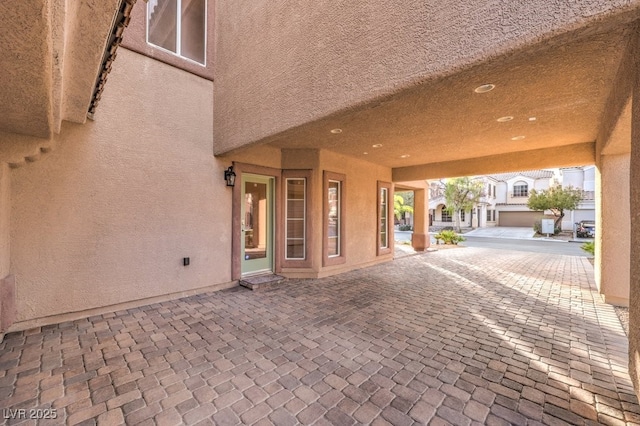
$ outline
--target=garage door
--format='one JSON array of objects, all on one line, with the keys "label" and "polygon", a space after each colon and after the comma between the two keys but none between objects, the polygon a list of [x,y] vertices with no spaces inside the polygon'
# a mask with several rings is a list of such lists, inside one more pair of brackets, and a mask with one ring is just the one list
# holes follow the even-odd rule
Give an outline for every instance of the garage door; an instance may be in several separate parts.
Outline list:
[{"label": "garage door", "polygon": [[534,222],[543,218],[544,214],[541,212],[499,212],[499,226],[512,227],[533,227]]}]

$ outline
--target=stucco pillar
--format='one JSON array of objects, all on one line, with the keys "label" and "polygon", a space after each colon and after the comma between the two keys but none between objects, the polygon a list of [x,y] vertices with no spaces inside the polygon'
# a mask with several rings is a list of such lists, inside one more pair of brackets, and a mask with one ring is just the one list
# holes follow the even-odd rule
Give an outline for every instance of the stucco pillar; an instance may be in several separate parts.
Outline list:
[{"label": "stucco pillar", "polygon": [[636,392],[640,397],[640,260],[640,215],[640,185],[636,184],[640,182],[640,74],[636,71],[633,94],[632,107],[632,119],[630,169],[630,182],[635,183],[630,186],[630,223],[634,224],[630,230],[630,259],[634,259],[630,264],[630,296],[629,311],[630,315],[629,336],[629,345],[630,375],[635,387]]},{"label": "stucco pillar", "polygon": [[7,328],[13,323],[15,316],[15,283],[12,277],[9,276],[10,260],[10,222],[11,202],[10,169],[6,163],[0,162],[0,340],[1,342]]},{"label": "stucco pillar", "polygon": [[428,190],[424,189],[414,189],[414,228],[411,241],[413,249],[417,251],[423,251],[430,246],[429,227],[429,209]]},{"label": "stucco pillar", "polygon": [[630,189],[629,180],[630,153],[619,155],[601,155],[598,160],[598,168],[596,178],[597,203],[596,208],[596,236],[595,277],[600,294],[606,303],[622,306],[629,306],[630,276],[630,211],[629,193]]},{"label": "stucco pillar", "polygon": [[9,167],[6,163],[0,162],[0,280],[9,274],[10,255],[9,251],[10,245],[10,232],[9,228],[10,224],[11,200],[10,189],[10,171]]}]

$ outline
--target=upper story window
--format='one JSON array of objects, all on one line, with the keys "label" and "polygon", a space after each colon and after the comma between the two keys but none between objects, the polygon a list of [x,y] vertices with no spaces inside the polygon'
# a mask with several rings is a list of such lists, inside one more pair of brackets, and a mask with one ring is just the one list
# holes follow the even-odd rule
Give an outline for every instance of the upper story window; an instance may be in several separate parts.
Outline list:
[{"label": "upper story window", "polygon": [[205,65],[207,14],[207,5],[206,0],[149,0],[147,4],[147,42],[181,57],[195,62],[201,65]]},{"label": "upper story window", "polygon": [[513,190],[513,197],[528,197],[528,184],[525,182],[521,181],[514,183]]}]

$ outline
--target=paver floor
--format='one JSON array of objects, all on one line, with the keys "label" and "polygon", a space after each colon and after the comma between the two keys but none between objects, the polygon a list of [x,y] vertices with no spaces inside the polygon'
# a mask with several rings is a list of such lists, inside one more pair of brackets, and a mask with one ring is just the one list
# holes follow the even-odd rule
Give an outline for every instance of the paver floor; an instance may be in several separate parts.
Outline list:
[{"label": "paver floor", "polygon": [[602,303],[594,291],[592,267],[586,258],[463,248],[422,254],[325,279],[290,281],[274,290],[255,292],[240,288],[197,296],[7,335],[0,345],[0,397],[3,419],[7,424],[35,422],[18,418],[19,409],[26,410],[25,417],[55,412],[57,419],[43,420],[39,424],[288,424],[456,424],[640,424],[640,410],[627,371],[627,340],[612,307]]}]

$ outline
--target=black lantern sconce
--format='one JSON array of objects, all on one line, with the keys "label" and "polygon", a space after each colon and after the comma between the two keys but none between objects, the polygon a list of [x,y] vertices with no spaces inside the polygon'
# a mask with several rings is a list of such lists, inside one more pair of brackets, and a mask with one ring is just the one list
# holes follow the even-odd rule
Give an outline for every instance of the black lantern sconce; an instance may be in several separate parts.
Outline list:
[{"label": "black lantern sconce", "polygon": [[233,166],[231,166],[226,169],[224,173],[224,177],[226,182],[226,186],[231,187],[233,187],[235,184],[236,175],[233,169]]}]

